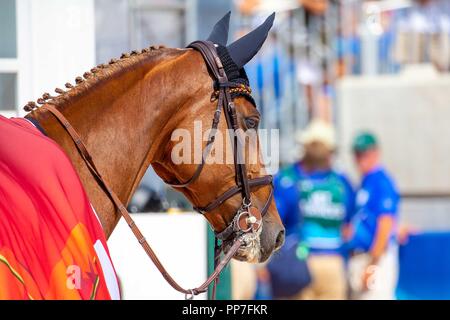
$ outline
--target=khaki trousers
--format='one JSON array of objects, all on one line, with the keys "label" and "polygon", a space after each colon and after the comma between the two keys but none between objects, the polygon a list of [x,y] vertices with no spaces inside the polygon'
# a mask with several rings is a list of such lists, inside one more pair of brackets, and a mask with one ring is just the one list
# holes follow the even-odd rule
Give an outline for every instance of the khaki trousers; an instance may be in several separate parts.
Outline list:
[{"label": "khaki trousers", "polygon": [[231,274],[232,300],[246,300],[253,299],[256,291],[257,283],[257,278],[255,269],[253,265],[249,263],[238,261],[232,258],[231,263]]},{"label": "khaki trousers", "polygon": [[347,291],[346,279],[344,261],[342,257],[338,255],[310,255],[307,261],[308,267],[310,271],[312,279],[312,283],[306,288],[301,291],[295,298],[299,300],[341,300],[346,299]]},{"label": "khaki trousers", "polygon": [[362,275],[369,264],[371,259],[368,254],[360,254],[350,258],[348,267],[351,292],[351,298],[357,300],[391,300],[395,299],[395,292],[398,276],[398,246],[392,243],[381,257],[378,264],[373,267],[373,274],[369,280],[369,290],[362,290]]}]

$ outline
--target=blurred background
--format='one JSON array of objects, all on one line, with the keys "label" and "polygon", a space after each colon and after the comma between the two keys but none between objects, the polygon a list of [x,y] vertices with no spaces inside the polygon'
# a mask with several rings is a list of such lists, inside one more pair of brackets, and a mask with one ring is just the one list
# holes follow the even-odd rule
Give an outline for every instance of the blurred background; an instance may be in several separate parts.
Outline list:
[{"label": "blurred background", "polygon": [[[352,139],[359,130],[369,130],[377,136],[382,150],[382,160],[396,182],[402,199],[399,211],[399,224],[408,234],[400,246],[399,261],[399,277],[396,293],[398,299],[431,298],[450,299],[450,171],[450,73],[450,1],[442,0],[415,1],[411,0],[234,0],[0,0],[0,114],[7,116],[23,116],[22,106],[53,88],[59,87],[97,64],[106,62],[122,53],[159,44],[171,47],[185,47],[190,41],[206,38],[215,22],[228,11],[232,10],[230,42],[259,25],[268,14],[277,11],[275,24],[263,48],[246,68],[258,107],[263,117],[261,128],[280,129],[280,155],[281,167],[294,163],[301,157],[301,150],[295,138],[312,119],[321,119],[335,126],[337,139],[334,166],[347,173],[356,188],[360,180],[351,152]],[[164,185],[150,168],[132,200],[129,208],[142,223],[161,258],[181,281],[199,283],[211,268],[207,257],[212,254],[212,235],[202,218],[190,213],[191,207],[182,196]],[[171,291],[139,250],[126,229],[121,224],[110,240],[111,252],[121,279],[125,298],[181,298]],[[270,293],[262,295],[255,267],[235,263],[223,274],[218,298],[242,298],[271,297]],[[193,234],[189,239],[182,238],[181,231],[188,224]],[[188,261],[189,266],[180,265],[179,261]]]}]

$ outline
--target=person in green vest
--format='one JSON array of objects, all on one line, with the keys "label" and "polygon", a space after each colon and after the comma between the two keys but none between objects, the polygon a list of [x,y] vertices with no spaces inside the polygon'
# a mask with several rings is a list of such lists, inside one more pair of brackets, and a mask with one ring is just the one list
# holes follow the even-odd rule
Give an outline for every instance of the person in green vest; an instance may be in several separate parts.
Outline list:
[{"label": "person in green vest", "polygon": [[352,187],[349,181],[344,175],[333,168],[333,155],[336,146],[334,128],[329,124],[320,120],[313,120],[300,136],[300,141],[303,147],[303,155],[300,161],[280,171],[275,180],[275,198],[277,207],[285,225],[288,234],[297,234],[308,252],[307,263],[312,280],[310,285],[301,291],[295,298],[302,299],[347,299],[347,285],[344,259],[341,251],[343,243],[342,229],[349,221],[353,210],[354,194]]}]

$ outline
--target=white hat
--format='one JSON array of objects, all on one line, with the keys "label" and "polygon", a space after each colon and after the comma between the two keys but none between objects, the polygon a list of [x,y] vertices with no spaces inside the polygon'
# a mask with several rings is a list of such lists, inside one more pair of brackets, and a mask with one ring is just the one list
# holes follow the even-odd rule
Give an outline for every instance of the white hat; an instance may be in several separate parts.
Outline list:
[{"label": "white hat", "polygon": [[296,141],[304,145],[314,142],[320,142],[327,146],[331,150],[335,148],[336,144],[335,131],[332,125],[327,122],[319,119],[315,119],[309,123],[305,130],[299,132],[296,137]]}]

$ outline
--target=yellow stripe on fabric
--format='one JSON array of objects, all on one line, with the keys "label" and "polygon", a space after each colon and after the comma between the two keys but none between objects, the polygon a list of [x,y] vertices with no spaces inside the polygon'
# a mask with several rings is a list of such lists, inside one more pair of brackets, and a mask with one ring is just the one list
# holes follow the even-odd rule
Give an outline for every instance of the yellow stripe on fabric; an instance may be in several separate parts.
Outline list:
[{"label": "yellow stripe on fabric", "polygon": [[9,269],[12,273],[23,285],[25,284],[24,281],[20,275],[10,264],[4,256],[0,254],[0,261],[4,263]]},{"label": "yellow stripe on fabric", "polygon": [[99,276],[97,276],[95,282],[90,298],[90,300],[96,299],[95,298],[97,291],[100,280],[99,281]]},{"label": "yellow stripe on fabric", "polygon": [[3,262],[8,268],[14,276],[14,277],[18,279],[21,284],[23,285],[27,295],[30,300],[34,300],[33,298],[26,289],[25,284],[23,279],[20,275],[11,265],[4,256],[0,254],[0,262]]}]

